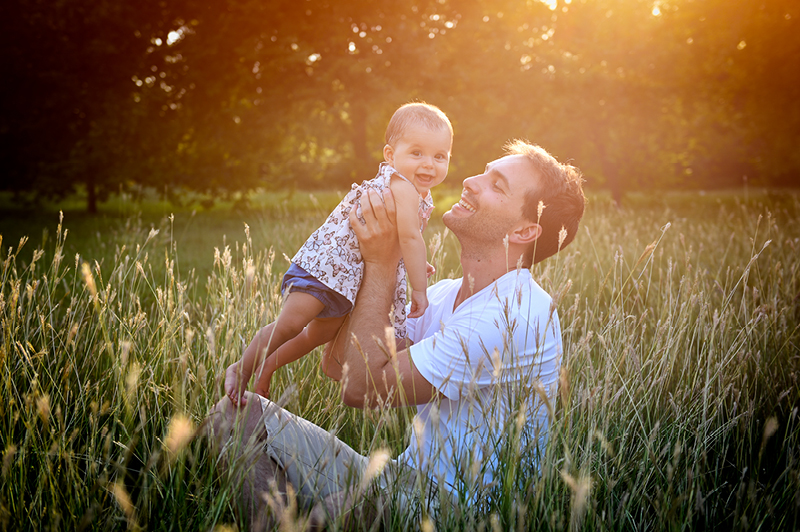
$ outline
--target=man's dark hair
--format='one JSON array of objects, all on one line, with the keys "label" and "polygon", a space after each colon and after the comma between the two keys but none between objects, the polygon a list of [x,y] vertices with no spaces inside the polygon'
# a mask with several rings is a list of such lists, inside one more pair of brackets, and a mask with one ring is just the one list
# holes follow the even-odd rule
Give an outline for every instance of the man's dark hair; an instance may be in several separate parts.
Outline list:
[{"label": "man's dark hair", "polygon": [[523,155],[532,164],[539,179],[536,187],[526,194],[522,214],[527,220],[535,222],[541,226],[542,232],[531,248],[533,263],[537,263],[555,254],[574,239],[584,211],[586,201],[582,188],[582,175],[578,169],[570,165],[561,163],[540,146],[519,139],[508,142],[505,146],[506,155]]}]

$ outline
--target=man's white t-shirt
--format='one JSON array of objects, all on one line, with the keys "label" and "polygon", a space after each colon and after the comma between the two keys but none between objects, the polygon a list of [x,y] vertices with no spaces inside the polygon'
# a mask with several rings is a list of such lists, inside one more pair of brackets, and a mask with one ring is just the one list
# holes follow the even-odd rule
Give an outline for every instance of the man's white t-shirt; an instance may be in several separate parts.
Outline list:
[{"label": "man's white t-shirt", "polygon": [[398,457],[398,461],[428,473],[436,481],[457,493],[474,493],[475,488],[491,484],[499,462],[498,450],[507,445],[506,422],[521,423],[524,428],[520,446],[537,447],[543,453],[549,422],[547,409],[536,389],[544,392],[554,407],[562,355],[561,332],[557,314],[550,297],[533,279],[528,269],[522,269],[509,272],[453,309],[463,279],[441,281],[428,289],[429,306],[422,317],[408,320],[408,338],[414,342],[409,351],[414,366],[441,394],[440,398],[417,408],[409,447]]}]

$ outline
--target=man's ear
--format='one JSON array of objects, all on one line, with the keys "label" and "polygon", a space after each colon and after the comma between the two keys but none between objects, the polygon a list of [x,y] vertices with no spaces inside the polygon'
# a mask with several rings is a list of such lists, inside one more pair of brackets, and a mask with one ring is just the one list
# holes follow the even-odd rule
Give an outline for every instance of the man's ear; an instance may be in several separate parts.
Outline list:
[{"label": "man's ear", "polygon": [[538,223],[532,222],[526,222],[521,225],[509,235],[510,240],[515,243],[526,245],[532,243],[542,235],[542,228]]},{"label": "man's ear", "polygon": [[394,148],[389,144],[384,145],[383,153],[385,161],[392,165],[394,164],[393,157],[394,159]]}]

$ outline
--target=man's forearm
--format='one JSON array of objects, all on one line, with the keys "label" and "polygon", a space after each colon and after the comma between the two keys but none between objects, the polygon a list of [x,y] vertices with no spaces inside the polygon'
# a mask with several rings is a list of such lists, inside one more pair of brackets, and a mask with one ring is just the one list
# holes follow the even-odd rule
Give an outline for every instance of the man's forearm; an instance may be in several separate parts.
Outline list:
[{"label": "man's forearm", "polygon": [[400,256],[396,229],[394,225],[395,213],[391,190],[387,188],[384,192],[385,203],[380,200],[376,192],[371,190],[361,198],[364,223],[360,221],[352,209],[350,215],[350,222],[359,241],[365,266],[364,274],[354,307],[345,327],[323,359],[323,365],[328,375],[339,376],[332,363],[341,367],[342,396],[344,403],[355,407],[376,406],[384,404],[401,405],[429,402],[436,392],[432,385],[414,368],[407,349],[396,352],[393,334],[387,335],[387,328],[391,327],[389,312],[394,299],[396,272]]},{"label": "man's forearm", "polygon": [[367,263],[354,309],[350,316],[346,330],[341,341],[338,359],[346,369],[347,381],[342,392],[345,402],[353,406],[361,406],[365,404],[373,404],[377,397],[386,397],[388,390],[396,380],[389,355],[394,349],[387,344],[386,328],[391,326],[389,314],[394,297],[394,283],[385,280],[395,278],[396,264],[382,263]]}]

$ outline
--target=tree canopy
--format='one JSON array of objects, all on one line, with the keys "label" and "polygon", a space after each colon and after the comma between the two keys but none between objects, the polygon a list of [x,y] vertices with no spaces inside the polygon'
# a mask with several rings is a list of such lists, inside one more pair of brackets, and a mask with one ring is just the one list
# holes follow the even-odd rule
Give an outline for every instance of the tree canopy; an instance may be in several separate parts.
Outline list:
[{"label": "tree canopy", "polygon": [[741,185],[743,178],[760,185],[796,185],[800,166],[800,68],[800,5],[788,0],[419,0],[414,2],[305,0],[222,0],[218,2],[138,0],[8,0],[0,23],[4,81],[0,90],[1,189],[58,197],[82,185],[89,193],[90,210],[108,192],[137,184],[175,191],[185,188],[222,194],[259,187],[284,188],[341,185],[370,177],[380,156],[385,125],[395,108],[408,100],[424,100],[442,107],[454,123],[455,139],[451,175],[462,178],[481,169],[509,138],[526,138],[584,169],[590,186],[608,186],[617,198],[630,190]]}]

